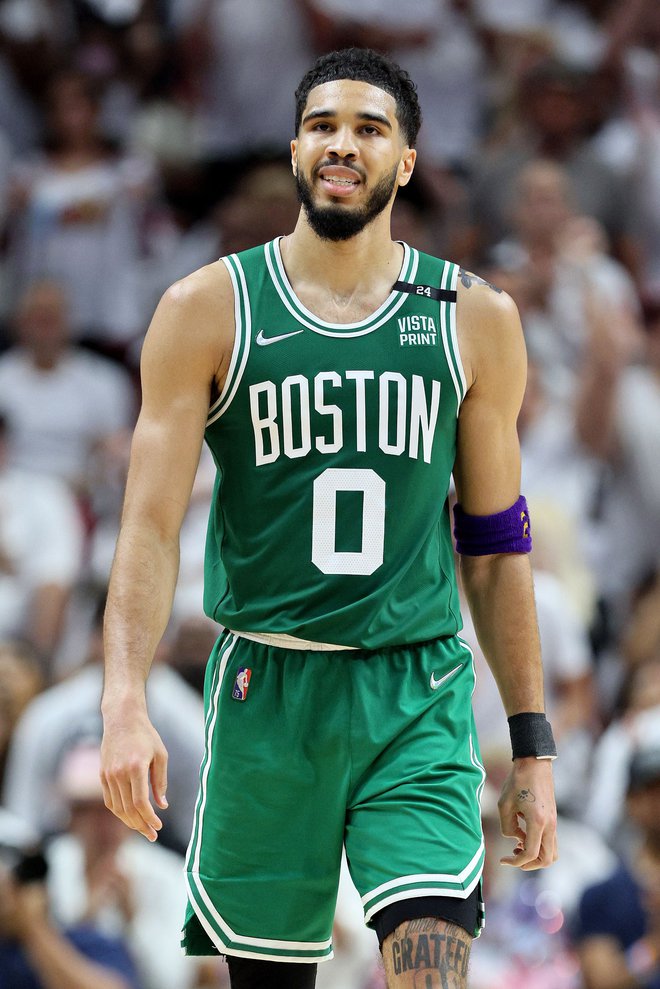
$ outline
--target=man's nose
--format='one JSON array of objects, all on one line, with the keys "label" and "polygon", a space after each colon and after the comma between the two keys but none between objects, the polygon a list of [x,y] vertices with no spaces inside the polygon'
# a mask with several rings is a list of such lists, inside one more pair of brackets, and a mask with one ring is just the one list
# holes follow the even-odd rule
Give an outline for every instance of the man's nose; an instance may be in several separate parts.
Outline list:
[{"label": "man's nose", "polygon": [[358,148],[352,130],[347,127],[337,129],[330,137],[326,147],[327,154],[340,158],[353,160],[358,157]]}]

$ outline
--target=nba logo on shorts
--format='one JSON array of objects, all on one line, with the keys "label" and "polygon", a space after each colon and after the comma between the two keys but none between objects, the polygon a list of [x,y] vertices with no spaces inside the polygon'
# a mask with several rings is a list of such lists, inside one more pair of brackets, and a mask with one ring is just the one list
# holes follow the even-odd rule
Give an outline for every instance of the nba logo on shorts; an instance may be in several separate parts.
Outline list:
[{"label": "nba logo on shorts", "polygon": [[232,698],[242,702],[246,700],[249,683],[252,671],[248,668],[241,667],[238,671],[232,693]]}]

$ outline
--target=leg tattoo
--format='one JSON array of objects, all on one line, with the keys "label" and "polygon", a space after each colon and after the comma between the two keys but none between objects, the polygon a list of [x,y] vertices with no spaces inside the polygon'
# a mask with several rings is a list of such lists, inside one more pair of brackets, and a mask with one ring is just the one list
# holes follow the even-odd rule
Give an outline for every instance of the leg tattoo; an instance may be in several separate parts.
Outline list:
[{"label": "leg tattoo", "polygon": [[453,923],[433,918],[426,918],[403,922],[384,942],[382,949],[388,989],[466,989],[468,966],[472,938],[464,929]]}]

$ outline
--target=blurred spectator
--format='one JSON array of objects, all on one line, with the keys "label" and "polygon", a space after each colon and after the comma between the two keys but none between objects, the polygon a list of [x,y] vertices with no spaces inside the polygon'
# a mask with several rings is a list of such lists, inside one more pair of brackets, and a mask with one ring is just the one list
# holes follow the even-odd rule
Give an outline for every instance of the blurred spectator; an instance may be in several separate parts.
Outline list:
[{"label": "blurred spectator", "polygon": [[48,843],[45,854],[48,864],[48,889],[54,918],[65,928],[83,924],[108,937],[119,938],[126,943],[135,962],[141,989],[190,989],[197,980],[197,960],[184,956],[179,944],[186,896],[182,857],[160,845],[148,843],[112,815],[105,807],[100,780],[100,752],[98,744],[83,744],[75,746],[65,754],[59,768],[58,787],[71,816],[66,830]]},{"label": "blurred spectator", "polygon": [[660,661],[660,570],[650,578],[647,585],[641,587],[621,641],[621,648],[626,667],[630,671],[647,662]]},{"label": "blurred spectator", "polygon": [[628,273],[608,255],[602,229],[589,217],[576,215],[567,169],[550,160],[536,159],[521,167],[515,182],[515,202],[512,208],[513,235],[495,246],[492,252],[493,263],[505,274],[505,280],[495,275],[498,284],[510,289],[520,308],[528,349],[543,375],[545,391],[551,400],[572,404],[585,358],[589,314],[587,309],[592,296],[596,296],[603,306],[625,306],[633,315],[638,307],[635,287]]},{"label": "blurred spectator", "polygon": [[83,531],[76,503],[69,489],[58,479],[10,465],[9,460],[7,418],[0,412],[0,639],[14,637],[25,638],[46,661],[52,657],[60,637],[71,590],[80,573],[82,565]]},{"label": "blurred spectator", "polygon": [[133,964],[122,941],[99,934],[86,924],[63,928],[52,918],[46,884],[47,864],[41,853],[36,851],[18,822],[0,808],[0,985],[9,989],[93,989],[142,989],[137,979]]},{"label": "blurred spectator", "polygon": [[592,70],[602,57],[606,46],[606,34],[601,19],[606,7],[610,6],[610,0],[558,0],[516,0],[505,5],[493,0],[476,0],[479,21],[501,50],[509,55],[516,50],[516,42],[520,45],[535,36],[544,42],[546,51],[553,54],[572,67]]},{"label": "blurred spectator", "polygon": [[[65,803],[57,787],[59,767],[64,756],[75,742],[86,739],[100,741],[102,728],[100,710],[103,673],[102,662],[102,607],[99,607],[91,640],[88,664],[72,676],[34,698],[24,711],[17,725],[10,748],[5,775],[4,802],[7,808],[28,822],[42,834],[49,835],[61,830],[67,819]],[[198,775],[204,748],[204,724],[202,699],[166,662],[167,645],[164,641],[158,651],[147,690],[147,699],[154,723],[168,750],[169,810],[165,812],[161,841],[178,851],[184,851],[189,838],[198,782]]]},{"label": "blurred spectator", "polygon": [[247,249],[259,242],[267,241],[292,231],[297,221],[299,206],[290,164],[281,160],[275,160],[268,162],[256,162],[244,169],[233,194],[221,205],[219,216],[223,253],[231,253]]},{"label": "blurred spectator", "polygon": [[[267,14],[262,0],[171,0],[173,21],[180,35],[180,49],[187,68],[187,75],[197,94],[198,149],[205,160],[227,162],[246,154],[264,151],[285,153],[293,136],[294,107],[291,95],[313,59],[304,3],[293,0],[268,0]],[[268,111],[264,112],[264,90],[268,88]]]},{"label": "blurred spectator", "polygon": [[45,678],[40,664],[34,652],[26,645],[18,642],[0,641],[0,791],[2,786],[8,749],[14,728],[24,708],[45,686]]},{"label": "blurred spectator", "polygon": [[587,989],[630,989],[637,986],[660,989],[660,712],[657,708],[654,724],[646,719],[644,729],[639,732],[628,763],[626,810],[637,830],[636,841],[630,844],[622,862],[609,876],[586,890],[580,903],[575,933],[584,983]]},{"label": "blurred spectator", "polygon": [[13,215],[10,232],[10,261],[20,290],[37,278],[54,278],[65,286],[71,305],[72,333],[108,350],[120,350],[143,330],[145,318],[136,267],[141,255],[140,237],[144,210],[151,191],[152,176],[147,162],[118,156],[101,136],[98,124],[98,100],[89,76],[67,69],[54,77],[48,88],[48,137],[40,155],[18,162],[13,181]]},{"label": "blurred spectator", "polygon": [[595,599],[595,583],[588,565],[589,518],[597,494],[600,477],[599,463],[580,444],[577,434],[574,409],[568,404],[551,401],[544,376],[535,360],[530,358],[528,365],[527,385],[518,421],[522,460],[521,488],[526,494],[534,519],[534,551],[535,565],[556,575],[563,583],[575,612],[588,627],[592,623]]},{"label": "blurred spectator", "polygon": [[41,138],[40,103],[46,82],[62,55],[75,41],[75,26],[71,0],[60,0],[56,4],[48,0],[4,0],[0,5],[0,126],[7,135],[14,150],[21,155],[33,148]]},{"label": "blurred spectator", "polygon": [[629,183],[597,158],[586,138],[586,103],[584,97],[589,80],[565,65],[551,61],[534,66],[522,79],[518,93],[519,125],[511,136],[476,163],[474,180],[472,211],[472,240],[471,255],[478,258],[489,248],[508,235],[515,201],[516,182],[523,167],[536,157],[550,159],[563,167],[568,175],[572,199],[578,212],[594,218],[604,229],[616,255],[634,272],[638,271],[639,259],[635,219],[634,190]]},{"label": "blurred spectator", "polygon": [[660,657],[655,657],[629,671],[622,684],[621,699],[612,719],[600,737],[594,751],[590,777],[590,784],[586,791],[583,819],[613,845],[621,845],[626,841],[625,824],[625,795],[628,762],[632,751],[645,731],[654,730],[654,724],[660,720]]},{"label": "blurred spectator", "polygon": [[660,104],[660,67],[656,87],[656,112],[654,116],[649,112],[639,115],[638,123],[639,141],[634,165],[635,177],[639,184],[640,206],[640,231],[645,247],[641,277],[642,292],[645,297],[660,298],[660,114],[657,110],[657,104]]},{"label": "blurred spectator", "polygon": [[28,288],[18,304],[15,316],[17,343],[0,357],[0,411],[8,418],[9,464],[25,471],[47,474],[65,481],[79,494],[88,494],[90,462],[96,448],[111,440],[116,433],[133,425],[133,391],[128,375],[116,363],[72,344],[68,310],[64,291],[58,283],[39,281]]},{"label": "blurred spectator", "polygon": [[579,397],[577,424],[582,441],[607,469],[601,494],[599,556],[594,559],[602,596],[607,606],[611,627],[619,633],[629,610],[634,589],[651,573],[658,570],[660,555],[660,304],[648,309],[641,361],[633,362],[640,345],[636,320],[625,307],[616,308],[592,296],[589,307],[588,350]]},{"label": "blurred spectator", "polygon": [[160,0],[110,0],[69,0],[76,23],[77,39],[74,60],[75,66],[93,79],[99,95],[99,128],[103,135],[124,147],[128,143],[134,120],[144,100],[156,95],[173,74],[172,54],[168,30],[168,3]]}]

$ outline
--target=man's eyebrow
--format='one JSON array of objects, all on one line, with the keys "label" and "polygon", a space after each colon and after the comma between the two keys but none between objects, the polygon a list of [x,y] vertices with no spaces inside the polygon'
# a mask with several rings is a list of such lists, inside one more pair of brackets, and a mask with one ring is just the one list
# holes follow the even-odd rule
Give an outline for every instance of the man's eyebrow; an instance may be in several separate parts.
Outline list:
[{"label": "man's eyebrow", "polygon": [[[391,131],[392,125],[388,118],[384,115],[374,111],[370,112],[365,111],[355,115],[356,119],[367,122],[371,121],[379,123]],[[336,111],[329,109],[313,109],[303,117],[302,123],[304,124],[313,119],[326,119],[336,116]]]},{"label": "man's eyebrow", "polygon": [[392,125],[389,119],[385,115],[375,112],[364,112],[356,115],[358,119],[365,121],[370,121],[377,122],[392,130]]}]

